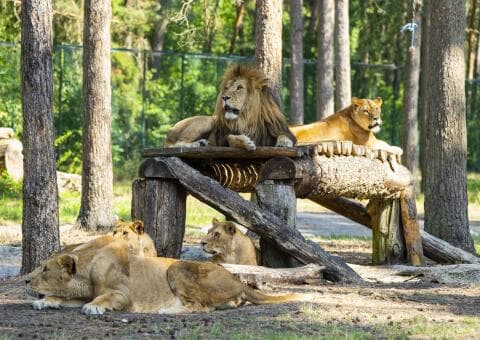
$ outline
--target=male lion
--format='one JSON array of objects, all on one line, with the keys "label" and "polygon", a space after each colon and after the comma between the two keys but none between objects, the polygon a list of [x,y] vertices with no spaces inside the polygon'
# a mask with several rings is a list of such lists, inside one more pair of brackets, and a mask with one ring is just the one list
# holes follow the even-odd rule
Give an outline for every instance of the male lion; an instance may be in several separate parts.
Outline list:
[{"label": "male lion", "polygon": [[190,146],[194,147],[208,144],[216,146],[228,146],[242,148],[248,150],[255,150],[256,146],[269,146],[292,147],[297,141],[288,128],[284,115],[268,90],[267,85],[268,80],[258,68],[248,65],[234,64],[227,69],[222,80],[213,117],[205,116],[190,117],[177,123],[167,134],[165,146]]},{"label": "male lion", "polygon": [[316,143],[327,140],[347,140],[351,141],[355,144],[367,146],[372,149],[380,149],[388,151],[400,156],[404,153],[401,148],[395,146],[391,146],[387,143],[376,138],[373,133],[379,133],[382,122],[380,115],[381,111],[382,100],[379,96],[375,99],[359,99],[353,96],[351,105],[336,113],[320,121],[302,126],[290,127],[297,139],[299,144],[309,144]]},{"label": "male lion", "polygon": [[150,257],[156,257],[157,254],[154,243],[150,236],[144,232],[144,226],[142,221],[138,220],[131,222],[120,220],[116,225],[111,235],[104,235],[85,243],[73,244],[67,245],[62,249],[62,253],[85,250],[86,249],[98,249],[118,239],[125,240],[128,244],[130,253],[134,255]]},{"label": "male lion", "polygon": [[208,253],[213,254],[212,262],[217,263],[225,263],[249,265],[257,265],[257,251],[251,239],[240,231],[232,221],[219,222],[215,217],[212,221],[213,226],[208,231],[207,236],[202,239],[201,242],[203,250]]},{"label": "male lion", "polygon": [[31,273],[27,279],[27,291],[36,293],[44,298],[33,302],[33,308],[37,309],[82,306],[82,312],[88,315],[102,314],[108,310],[135,312],[179,313],[209,311],[220,309],[237,307],[248,301],[255,304],[276,303],[292,301],[311,301],[311,295],[303,294],[290,294],[279,296],[265,295],[241,283],[235,276],[219,265],[208,262],[196,262],[157,257],[142,257],[129,254],[128,243],[122,240],[116,240],[99,249],[79,251],[54,255]]}]

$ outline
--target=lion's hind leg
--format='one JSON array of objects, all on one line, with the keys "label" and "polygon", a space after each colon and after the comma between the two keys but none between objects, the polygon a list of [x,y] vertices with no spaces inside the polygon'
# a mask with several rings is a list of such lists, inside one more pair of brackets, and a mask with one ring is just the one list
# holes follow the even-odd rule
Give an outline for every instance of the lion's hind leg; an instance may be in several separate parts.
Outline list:
[{"label": "lion's hind leg", "polygon": [[243,284],[229,272],[219,265],[207,262],[179,261],[170,266],[167,272],[167,279],[172,290],[187,308],[193,312],[202,312],[217,309],[235,308],[241,305],[245,302],[242,298],[243,294]]}]

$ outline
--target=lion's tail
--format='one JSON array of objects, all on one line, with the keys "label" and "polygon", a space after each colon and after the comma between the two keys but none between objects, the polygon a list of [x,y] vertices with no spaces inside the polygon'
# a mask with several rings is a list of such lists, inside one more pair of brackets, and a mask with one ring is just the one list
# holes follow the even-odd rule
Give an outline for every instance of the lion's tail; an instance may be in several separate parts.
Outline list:
[{"label": "lion's tail", "polygon": [[281,295],[268,295],[260,292],[250,287],[246,286],[244,290],[245,298],[248,301],[254,304],[272,304],[288,302],[299,302],[303,301],[307,302],[309,301],[313,301],[313,294],[305,294],[293,293]]}]

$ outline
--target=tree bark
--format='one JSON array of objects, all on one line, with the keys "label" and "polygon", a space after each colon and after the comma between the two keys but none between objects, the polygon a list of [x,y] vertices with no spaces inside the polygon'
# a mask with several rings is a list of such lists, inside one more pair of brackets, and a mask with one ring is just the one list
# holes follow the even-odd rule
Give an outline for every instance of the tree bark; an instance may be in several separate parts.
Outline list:
[{"label": "tree bark", "polygon": [[468,41],[467,64],[467,79],[471,80],[474,79],[475,61],[475,20],[476,8],[477,0],[470,0],[468,15]]},{"label": "tree bark", "polygon": [[470,234],[468,222],[468,206],[466,184],[466,159],[467,153],[465,101],[465,61],[464,57],[465,23],[465,7],[463,1],[437,0],[431,8],[429,46],[429,68],[427,79],[428,113],[427,111],[425,174],[426,181],[425,192],[425,230],[466,251],[474,252],[473,240]]},{"label": "tree bark", "polygon": [[269,90],[281,108],[282,57],[282,0],[257,0],[256,5],[255,43],[256,41],[255,56],[256,62],[269,81]]},{"label": "tree bark", "polygon": [[420,76],[421,88],[421,100],[422,112],[421,140],[422,145],[420,158],[420,162],[422,177],[420,190],[425,193],[426,177],[425,179],[426,169],[426,159],[428,144],[426,140],[427,119],[428,113],[428,86],[427,81],[429,70],[429,51],[430,21],[430,16],[431,0],[423,0],[422,22],[421,27],[421,72]]},{"label": "tree bark", "polygon": [[334,40],[335,12],[334,1],[330,0],[319,0],[320,4],[319,9],[319,22],[317,32],[317,77],[316,112],[317,120],[325,118],[334,113],[334,92],[333,88],[334,80]]},{"label": "tree bark", "polygon": [[315,34],[315,29],[317,25],[319,10],[319,0],[310,0],[310,15],[307,32],[308,32],[309,37]]},{"label": "tree bark", "polygon": [[248,0],[238,0],[240,1],[236,1],[236,17],[234,25],[234,29],[231,40],[230,44],[229,53],[233,54],[235,50],[237,37],[240,33],[242,29],[243,25],[243,18],[245,11],[246,1]]},{"label": "tree bark", "polygon": [[303,54],[303,17],[302,8],[303,0],[291,0],[290,6],[291,20],[291,37],[292,53],[290,79],[290,123],[293,125],[302,125],[304,122],[304,98],[303,94],[304,88],[303,86],[304,82],[303,71],[304,73]]},{"label": "tree bark", "polygon": [[98,230],[110,228],[116,223],[112,208],[113,192],[112,154],[111,145],[111,87],[110,78],[111,74],[110,43],[111,0],[101,0],[97,1],[87,0],[84,5],[84,41],[83,64],[83,108],[84,112],[83,135],[82,193],[80,210],[76,226],[82,229]]},{"label": "tree bark", "polygon": [[25,274],[30,272],[53,253],[60,250],[59,235],[58,200],[54,143],[53,90],[52,41],[52,2],[48,0],[22,0],[21,43],[21,61],[24,163],[22,235],[22,264],[21,273]]},{"label": "tree bark", "polygon": [[[420,43],[421,39],[420,35],[421,31],[420,27],[421,19],[418,7],[416,10],[415,22],[419,25],[415,31],[415,36],[414,45],[409,48],[407,54],[407,60],[404,84],[403,111],[402,147],[403,151],[403,164],[412,172],[413,176],[415,191],[417,188],[417,181],[419,157],[418,144],[419,139],[418,134],[418,105],[419,87],[420,65]],[[411,32],[407,34],[408,42],[408,46],[410,46],[410,38]]]},{"label": "tree bark", "polygon": [[336,111],[343,109],[351,104],[351,70],[350,66],[349,21],[349,0],[335,0],[335,59],[336,69],[335,80],[336,88],[335,95],[336,99],[335,101]]}]

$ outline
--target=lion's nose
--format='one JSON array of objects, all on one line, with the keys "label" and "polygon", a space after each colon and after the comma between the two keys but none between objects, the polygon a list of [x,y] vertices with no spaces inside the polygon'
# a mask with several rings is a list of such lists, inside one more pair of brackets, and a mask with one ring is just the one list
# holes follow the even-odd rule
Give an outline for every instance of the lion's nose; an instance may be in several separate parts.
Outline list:
[{"label": "lion's nose", "polygon": [[222,98],[225,102],[226,101],[232,97],[228,96],[222,96]]},{"label": "lion's nose", "polygon": [[27,285],[31,282],[28,278],[26,281],[25,279],[25,284],[27,284]]}]

